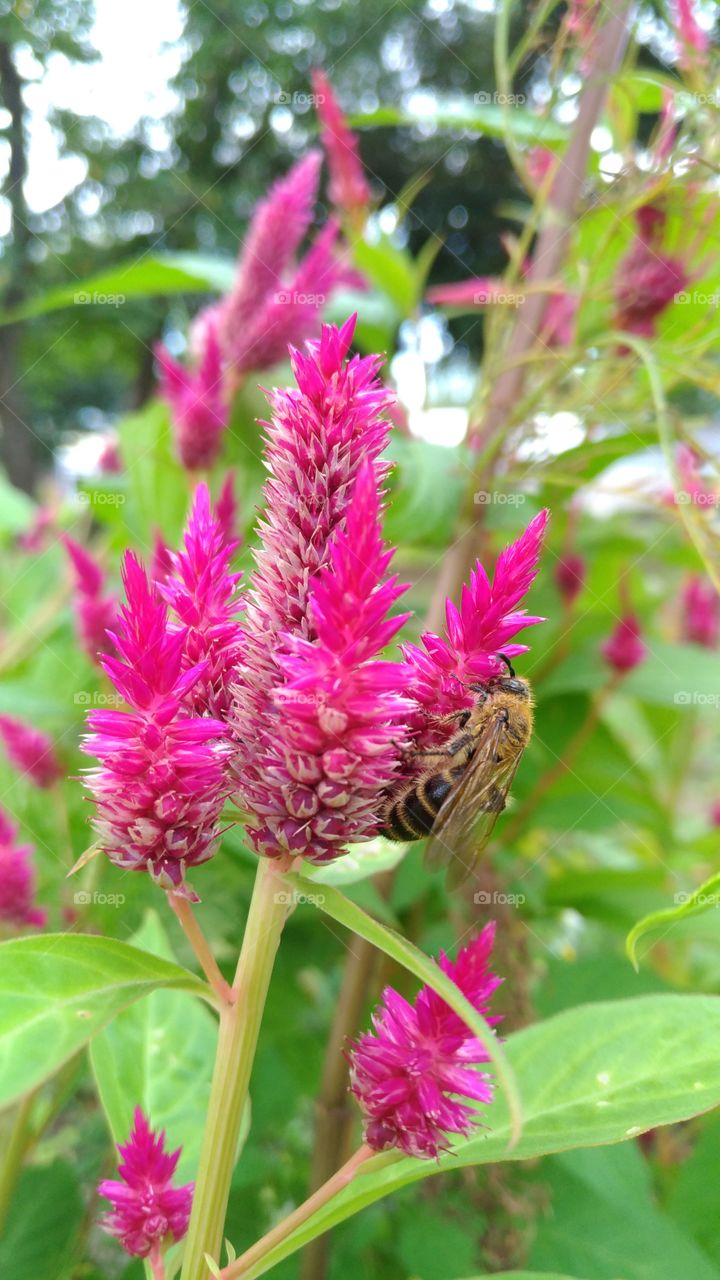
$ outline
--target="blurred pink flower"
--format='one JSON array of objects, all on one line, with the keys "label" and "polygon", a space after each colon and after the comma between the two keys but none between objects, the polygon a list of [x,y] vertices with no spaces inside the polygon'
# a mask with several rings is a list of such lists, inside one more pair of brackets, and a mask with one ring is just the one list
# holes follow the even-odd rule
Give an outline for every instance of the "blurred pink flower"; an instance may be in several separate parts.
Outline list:
[{"label": "blurred pink flower", "polygon": [[43,927],[48,913],[34,905],[35,895],[35,875],[32,863],[32,846],[17,844],[18,829],[10,820],[4,811],[0,810],[0,931],[4,924],[16,929],[26,926]]},{"label": "blurred pink flower", "polygon": [[656,322],[678,293],[685,289],[690,280],[680,259],[662,253],[639,236],[619,265],[616,279],[615,296],[617,307],[615,322],[617,327],[640,337],[655,337]]},{"label": "blurred pink flower", "polygon": [[582,556],[572,553],[568,553],[556,563],[554,571],[555,582],[562,597],[569,606],[582,593],[586,576],[586,565]]},{"label": "blurred pink flower", "polygon": [[194,1183],[173,1188],[172,1181],[181,1152],[181,1147],[171,1154],[165,1151],[165,1132],[154,1132],[138,1106],[134,1113],[134,1126],[126,1144],[117,1144],[122,1161],[117,1168],[122,1181],[104,1180],[98,1185],[98,1194],[111,1202],[113,1209],[101,1218],[100,1223],[104,1230],[118,1239],[126,1252],[135,1257],[149,1258],[156,1264],[169,1243],[181,1240],[187,1231],[192,1203]]},{"label": "blurred pink flower", "polygon": [[[460,1017],[428,986],[423,986],[412,1005],[390,986],[383,993],[383,1004],[373,1016],[373,1028],[349,1046],[350,1087],[365,1116],[365,1141],[378,1152],[393,1147],[412,1157],[433,1159],[448,1148],[447,1137],[456,1133],[467,1137],[480,1120],[476,1109],[460,1101],[460,1097],[489,1105],[493,1097],[491,1077],[473,1068],[489,1060],[485,1046],[473,1036]],[[490,924],[460,952],[453,963],[441,951],[438,964],[480,1014],[486,1017],[489,1000],[501,982],[488,968],[495,932],[495,924]],[[499,1019],[487,1018],[488,1023],[493,1026]]]},{"label": "blurred pink flower", "polygon": [[56,514],[49,506],[39,506],[36,511],[34,518],[30,527],[18,535],[16,541],[19,548],[26,552],[33,553],[43,550],[50,540],[50,535],[55,529]]},{"label": "blurred pink flower", "polygon": [[702,68],[706,64],[709,45],[708,33],[699,25],[696,16],[696,8],[693,0],[673,0],[672,7],[674,11],[675,28],[678,39],[678,62],[683,69],[690,71]]},{"label": "blurred pink flower", "polygon": [[118,442],[115,437],[107,436],[102,451],[98,460],[98,468],[102,474],[118,474],[123,472],[123,465]]},{"label": "blurred pink flower", "polygon": [[219,455],[228,420],[228,406],[224,389],[221,349],[215,325],[209,323],[205,329],[205,344],[195,369],[189,369],[177,362],[162,344],[156,344],[155,353],[161,372],[161,393],[170,405],[177,452],[182,465],[191,471],[210,467]]},{"label": "blurred pink flower", "polygon": [[232,542],[237,547],[239,540],[239,536],[237,531],[238,521],[238,505],[235,493],[235,472],[232,470],[227,473],[215,505],[216,517],[226,544]]},{"label": "blurred pink flower", "polygon": [[153,548],[149,571],[149,578],[152,583],[158,586],[165,581],[172,571],[171,549],[164,540],[160,531],[156,529],[153,536]]},{"label": "blurred pink flower", "polygon": [[460,610],[449,599],[446,604],[446,640],[430,632],[422,634],[422,649],[413,644],[402,645],[404,657],[411,667],[411,690],[420,712],[419,725],[429,716],[435,721],[442,715],[471,705],[474,696],[466,687],[469,682],[487,679],[504,669],[499,654],[509,658],[527,651],[528,646],[510,641],[520,630],[545,620],[516,608],[536,577],[539,557],[549,513],[544,509],[532,520],[523,534],[499,555],[492,583],[479,560],[471,576],[470,585],[463,587]]},{"label": "blurred pink flower", "polygon": [[90,730],[81,749],[100,760],[100,766],[87,771],[87,784],[97,808],[94,824],[102,847],[114,865],[133,871],[146,871],[163,887],[196,902],[197,896],[184,879],[187,868],[201,864],[213,856],[220,828],[220,817],[227,792],[226,767],[231,750],[225,724],[214,718],[191,716],[187,708],[188,695],[207,674],[211,663],[206,660],[188,668],[184,659],[187,629],[168,624],[167,610],[136,558],[128,551],[122,568],[127,602],[120,610],[117,632],[112,635],[119,657],[104,656],[102,667],[133,711],[91,711],[86,719]]},{"label": "blurred pink flower", "polygon": [[680,600],[681,636],[684,641],[713,649],[717,647],[720,640],[720,598],[712,582],[699,575],[694,575],[689,578],[684,586]]},{"label": "blurred pink flower", "polygon": [[317,68],[311,75],[317,113],[320,123],[322,140],[330,170],[329,192],[330,200],[338,210],[351,216],[367,211],[371,198],[371,193],[359,155],[357,137],[349,127],[335,95],[333,88],[323,71]]},{"label": "blurred pink flower", "polygon": [[695,451],[683,442],[677,446],[676,457],[676,465],[680,487],[678,493],[670,492],[669,499],[672,504],[687,503],[700,507],[714,507],[720,503],[720,495],[710,488],[701,474],[701,462]]},{"label": "blurred pink flower", "polygon": [[101,567],[89,552],[65,533],[62,538],[73,568],[74,582],[73,606],[78,637],[83,648],[92,661],[99,665],[99,654],[113,651],[107,632],[115,625],[118,604],[115,596],[104,595],[105,575]]},{"label": "blurred pink flower", "polygon": [[342,259],[348,250],[338,251],[339,222],[331,218],[303,257],[296,263],[296,253],[310,225],[318,187],[321,155],[313,150],[292,168],[286,177],[276,182],[254,213],[238,265],[236,282],[229,296],[219,306],[219,333],[226,370],[233,384],[250,369],[261,370],[288,358],[288,344],[298,345],[317,330],[321,313],[332,292],[342,283],[363,287],[364,280]]},{"label": "blurred pink flower", "polygon": [[186,695],[187,703],[197,715],[208,714],[224,720],[231,704],[231,688],[241,652],[242,629],[237,617],[242,605],[238,599],[237,585],[242,574],[230,572],[230,562],[238,541],[227,541],[220,521],[212,511],[207,486],[201,483],[196,491],[184,536],[183,549],[177,553],[169,552],[171,571],[158,586],[159,593],[172,609],[184,628],[183,663],[186,669],[204,663],[204,670]]},{"label": "blurred pink flower", "polygon": [[48,735],[32,726],[7,715],[0,715],[0,737],[3,741],[8,758],[14,767],[40,788],[49,788],[64,775],[64,770],[57,756],[53,741]]},{"label": "blurred pink flower", "polygon": [[537,187],[541,186],[550,171],[556,163],[559,157],[549,149],[541,147],[535,147],[526,155],[526,167],[531,180]]},{"label": "blurred pink flower", "polygon": [[647,648],[643,640],[639,621],[634,614],[626,614],[618,623],[608,639],[602,643],[600,651],[608,664],[618,673],[627,673],[643,662],[647,656]]},{"label": "blurred pink flower", "polygon": [[399,724],[411,705],[401,694],[403,668],[397,663],[376,660],[409,615],[386,617],[405,587],[385,577],[392,553],[383,546],[377,485],[372,461],[363,462],[349,500],[345,528],[337,530],[329,545],[329,560],[314,577],[309,604],[313,638],[291,637],[290,652],[279,656],[285,683],[274,692],[282,729],[260,761],[261,778],[245,791],[245,800],[264,823],[247,831],[256,850],[271,856],[289,851],[315,862],[330,861],[343,852],[346,844],[376,834],[380,793],[391,783],[398,761],[398,744],[403,737]]},{"label": "blurred pink flower", "polygon": [[[521,285],[509,285],[502,277],[477,277],[463,281],[430,287],[426,293],[426,300],[434,305],[463,308],[502,305],[517,307],[523,300]],[[577,296],[564,290],[549,292],[540,332],[541,340],[549,347],[567,346],[573,341],[578,305]],[[523,267],[522,278],[526,276],[530,264],[528,260]]]},{"label": "blurred pink flower", "polygon": [[[260,545],[255,555],[257,569],[249,585],[244,623],[245,649],[237,696],[235,729],[242,756],[241,802],[252,812],[262,815],[267,804],[268,780],[263,762],[285,742],[287,710],[276,695],[289,682],[285,659],[304,651],[299,641],[318,642],[318,660],[331,663],[333,621],[311,604],[323,572],[336,562],[348,575],[355,571],[337,548],[338,535],[348,519],[360,469],[370,467],[375,487],[379,492],[389,467],[378,459],[390,435],[387,414],[390,395],[378,380],[379,357],[347,358],[354,329],[354,316],[340,329],[324,325],[320,339],[308,344],[306,354],[291,353],[298,389],[275,390],[269,396],[273,417],[267,428],[266,464],[270,474],[265,486],[265,510],[259,526]],[[284,839],[286,849],[308,848],[307,821],[297,818],[274,830],[274,839]],[[310,765],[299,756],[294,776],[296,784],[319,783],[310,749]],[[375,525],[365,533],[380,560]],[[259,847],[276,849],[266,832],[255,839]],[[330,781],[337,782],[338,761],[328,760]],[[326,576],[320,591],[320,602],[331,598]],[[369,621],[358,605],[358,629]],[[363,502],[367,515],[372,509],[366,493]],[[325,733],[332,728],[332,715],[328,714]],[[322,831],[318,832],[323,850],[327,847]],[[286,781],[282,776],[276,781],[280,790]]]},{"label": "blurred pink flower", "polygon": [[710,821],[713,826],[720,827],[720,799],[712,805],[710,813]]}]

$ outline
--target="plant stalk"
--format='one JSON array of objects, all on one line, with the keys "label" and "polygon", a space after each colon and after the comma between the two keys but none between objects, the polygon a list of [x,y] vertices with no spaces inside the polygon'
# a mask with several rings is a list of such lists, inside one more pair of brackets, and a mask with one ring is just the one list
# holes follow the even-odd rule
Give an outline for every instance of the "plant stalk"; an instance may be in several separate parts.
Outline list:
[{"label": "plant stalk", "polygon": [[277,865],[262,857],[259,864],[233,987],[234,1002],[221,1007],[217,1051],[204,1137],[182,1270],[182,1280],[206,1280],[209,1274],[205,1257],[219,1258],[230,1187],[259,1031],[275,957],[287,913],[287,897]]}]

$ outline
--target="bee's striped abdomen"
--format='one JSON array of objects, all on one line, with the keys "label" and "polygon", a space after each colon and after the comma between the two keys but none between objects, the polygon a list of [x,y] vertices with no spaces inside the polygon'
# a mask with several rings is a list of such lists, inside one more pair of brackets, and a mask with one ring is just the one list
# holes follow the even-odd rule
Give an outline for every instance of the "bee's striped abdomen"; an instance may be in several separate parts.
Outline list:
[{"label": "bee's striped abdomen", "polygon": [[419,779],[415,787],[403,793],[387,809],[381,833],[391,839],[413,841],[429,835],[441,806],[450,792],[454,783],[464,770],[464,766],[457,766],[451,770]]}]

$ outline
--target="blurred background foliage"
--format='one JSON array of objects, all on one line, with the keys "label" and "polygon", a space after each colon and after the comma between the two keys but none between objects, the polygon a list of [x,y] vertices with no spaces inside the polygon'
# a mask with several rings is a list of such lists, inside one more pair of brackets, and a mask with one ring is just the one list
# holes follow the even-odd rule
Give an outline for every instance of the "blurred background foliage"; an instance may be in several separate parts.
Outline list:
[{"label": "blurred background foliage", "polygon": [[[498,918],[507,1030],[580,1004],[664,991],[719,991],[720,960],[716,910],[674,917],[638,944],[639,973],[627,961],[624,938],[637,921],[683,900],[718,870],[718,634],[692,635],[683,598],[689,575],[717,578],[718,308],[705,300],[665,309],[647,346],[616,334],[615,287],[634,234],[633,212],[650,188],[664,199],[667,250],[681,255],[699,237],[695,274],[705,298],[720,297],[716,207],[717,107],[678,74],[666,10],[641,7],[632,44],[597,133],[562,286],[581,295],[577,332],[561,350],[543,349],[521,405],[480,459],[453,425],[472,397],[481,409],[507,334],[508,311],[438,311],[422,301],[426,285],[503,273],[508,261],[499,233],[523,234],[533,206],[506,146],[565,145],[584,75],[577,54],[561,45],[563,9],[551,10],[513,85],[527,101],[510,119],[474,99],[495,91],[494,7],[455,2],[196,3],[180,9],[163,112],[118,135],[103,119],[56,108],[48,118],[59,154],[79,158],[78,180],[56,205],[38,210],[26,194],[34,93],[55,58],[78,67],[94,59],[92,3],[0,3],[0,135],[8,167],[0,273],[3,457],[17,488],[2,482],[1,710],[50,732],[72,780],[42,792],[0,760],[1,802],[33,844],[50,928],[102,932],[193,964],[184,939],[145,877],[122,874],[98,857],[72,882],[63,877],[88,844],[87,806],[77,782],[84,711],[109,691],[75,640],[70,579],[58,527],[91,544],[117,590],[121,550],[132,544],[148,559],[157,533],[176,544],[187,512],[188,478],[175,458],[167,406],[153,398],[152,343],[163,335],[180,352],[192,314],[233,282],[233,264],[254,204],[317,136],[308,72],[324,64],[358,134],[377,205],[375,255],[359,247],[373,289],[360,304],[359,345],[413,357],[403,384],[423,383],[422,404],[408,397],[420,434],[397,431],[387,524],[400,572],[411,580],[416,635],[436,605],[444,553],[471,527],[486,566],[544,504],[552,509],[551,541],[529,606],[547,618],[519,666],[537,689],[537,727],[474,900],[452,900],[412,849],[391,872],[357,857],[343,890],[432,953],[452,945],[471,921]],[[326,1275],[452,1280],[524,1266],[587,1280],[720,1279],[716,1116],[624,1144],[487,1170],[458,1170],[375,1205],[334,1232]],[[305,1193],[312,1149],[315,1090],[352,940],[306,905],[293,914],[279,955],[252,1088],[252,1133],[234,1180],[227,1235],[246,1245]],[[138,1280],[143,1272],[96,1230],[91,1188],[113,1161],[105,1115],[129,1106],[137,1064],[113,1026],[62,1073],[46,1101],[48,1118],[14,1200],[0,1252],[2,1280]],[[196,1151],[212,1056],[212,1028],[163,1002],[139,1028],[126,1013],[128,1034],[155,1048],[142,1085],[172,1143]],[[224,965],[237,954],[254,866],[236,826],[202,873],[203,925]],[[237,564],[251,567],[252,527],[263,474],[259,456],[263,398],[251,378],[238,395],[213,491],[233,467],[244,543]],[[639,617],[648,655],[627,677],[614,681],[599,647],[630,608]],[[100,476],[61,446],[99,431],[118,437],[121,471]],[[707,502],[676,503],[678,441],[691,444]],[[673,93],[678,130],[663,168],[651,159],[665,90]],[[382,982],[407,983],[378,956],[368,964],[364,1019]],[[571,553],[583,562],[581,594],[569,601],[557,568]],[[326,1263],[315,1258],[311,1270],[291,1258],[274,1272],[280,1280],[320,1280]],[[39,512],[23,491],[34,489],[52,510],[49,530],[22,546]],[[537,14],[534,5],[510,10],[511,49]],[[125,296],[123,306],[72,304],[86,289]],[[425,180],[406,214],[398,195],[421,174]],[[463,97],[463,123],[448,124],[447,100]],[[118,1104],[109,1077],[121,1061],[124,1084]],[[483,351],[490,367],[476,389],[473,372]],[[285,368],[261,375],[264,386],[286,379]],[[402,365],[390,365],[402,393]]]}]

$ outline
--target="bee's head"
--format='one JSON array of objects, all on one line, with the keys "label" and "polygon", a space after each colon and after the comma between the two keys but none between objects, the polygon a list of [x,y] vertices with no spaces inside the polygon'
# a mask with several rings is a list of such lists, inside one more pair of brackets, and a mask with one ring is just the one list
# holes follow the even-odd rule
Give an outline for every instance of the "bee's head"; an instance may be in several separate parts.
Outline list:
[{"label": "bee's head", "polygon": [[525,679],[514,676],[500,677],[495,681],[495,686],[502,691],[527,700],[531,697],[529,684]]}]

